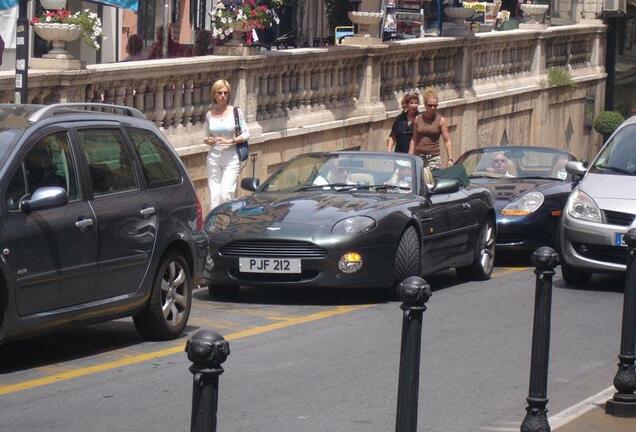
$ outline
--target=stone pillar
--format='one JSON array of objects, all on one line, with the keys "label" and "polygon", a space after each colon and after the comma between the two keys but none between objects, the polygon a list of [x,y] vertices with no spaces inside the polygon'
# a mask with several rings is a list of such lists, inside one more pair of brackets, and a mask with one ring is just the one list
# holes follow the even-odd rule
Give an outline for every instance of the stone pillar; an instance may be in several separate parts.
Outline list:
[{"label": "stone pillar", "polygon": [[543,32],[537,34],[535,41],[535,45],[534,52],[532,60],[531,68],[530,68],[532,75],[540,77],[546,73],[546,48],[545,37]]},{"label": "stone pillar", "polygon": [[459,97],[475,96],[475,91],[473,87],[474,65],[474,61],[475,49],[479,40],[473,38],[464,38],[464,43],[462,53],[462,59],[461,63],[456,64],[456,84],[458,88]]},{"label": "stone pillar", "polygon": [[384,106],[380,103],[381,71],[381,51],[387,48],[387,46],[380,46],[368,51],[364,57],[363,62],[362,73],[360,77],[358,108],[365,113],[370,114],[377,112],[380,113],[384,112]]}]

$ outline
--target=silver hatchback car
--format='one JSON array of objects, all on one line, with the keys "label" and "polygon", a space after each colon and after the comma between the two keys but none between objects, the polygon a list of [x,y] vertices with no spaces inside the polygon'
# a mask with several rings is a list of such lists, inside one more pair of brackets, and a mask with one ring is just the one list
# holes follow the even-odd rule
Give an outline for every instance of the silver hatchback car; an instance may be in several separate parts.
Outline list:
[{"label": "silver hatchback car", "polygon": [[633,223],[636,215],[636,116],[632,116],[620,125],[587,169],[581,162],[569,162],[565,167],[569,173],[583,177],[570,195],[561,219],[560,244],[562,276],[566,283],[573,285],[586,285],[594,272],[622,272],[626,271],[627,253],[623,237]]}]

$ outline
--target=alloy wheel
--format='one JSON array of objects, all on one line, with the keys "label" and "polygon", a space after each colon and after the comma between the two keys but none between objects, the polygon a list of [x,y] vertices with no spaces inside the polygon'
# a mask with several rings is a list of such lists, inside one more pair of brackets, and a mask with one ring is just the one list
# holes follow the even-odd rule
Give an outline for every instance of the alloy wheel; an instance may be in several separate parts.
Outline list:
[{"label": "alloy wheel", "polygon": [[188,308],[188,302],[186,276],[186,272],[180,261],[172,260],[166,267],[161,282],[161,307],[164,318],[167,324],[173,327],[177,327],[184,319]]}]

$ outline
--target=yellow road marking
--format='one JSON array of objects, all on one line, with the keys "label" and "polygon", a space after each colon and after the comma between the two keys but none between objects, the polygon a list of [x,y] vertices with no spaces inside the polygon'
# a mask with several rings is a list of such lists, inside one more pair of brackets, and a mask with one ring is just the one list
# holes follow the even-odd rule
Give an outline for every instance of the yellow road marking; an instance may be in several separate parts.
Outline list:
[{"label": "yellow road marking", "polygon": [[524,271],[529,269],[532,267],[507,267],[503,268],[499,268],[502,270],[496,269],[499,271],[495,271],[493,275],[494,277],[498,277],[513,273],[518,272]]},{"label": "yellow road marking", "polygon": [[[80,368],[10,385],[0,385],[0,395],[4,395],[59,382],[106,371],[184,352],[185,343],[181,341],[176,344],[161,350],[142,354],[124,357],[120,359],[92,366]],[[345,314],[373,306],[374,305],[362,305],[360,306],[341,306],[304,316],[292,317],[283,321],[262,326],[258,326],[226,335],[225,339],[229,341],[252,336],[296,325]]]}]

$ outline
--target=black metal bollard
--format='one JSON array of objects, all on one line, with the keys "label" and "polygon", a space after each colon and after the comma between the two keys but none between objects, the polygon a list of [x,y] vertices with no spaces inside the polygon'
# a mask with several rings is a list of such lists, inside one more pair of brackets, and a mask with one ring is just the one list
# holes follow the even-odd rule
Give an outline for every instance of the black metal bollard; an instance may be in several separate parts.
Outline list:
[{"label": "black metal bollard", "polygon": [[431,289],[424,279],[414,276],[406,279],[398,285],[398,297],[402,301],[403,319],[400,361],[396,421],[396,432],[416,432],[417,427],[419,380],[422,323],[423,313],[426,309],[425,304],[431,296]]},{"label": "black metal bollard", "polygon": [[636,371],[635,367],[636,355],[636,258],[636,228],[631,228],[625,236],[628,247],[628,258],[623,307],[621,342],[621,350],[619,356],[618,370],[614,378],[613,383],[618,392],[614,394],[613,399],[606,402],[606,413],[621,417],[636,417]]},{"label": "black metal bollard", "polygon": [[554,274],[554,268],[559,264],[558,254],[551,247],[541,247],[532,254],[532,261],[535,266],[536,286],[532,343],[531,366],[527,413],[521,425],[521,432],[550,432],[551,430],[547,417],[547,390],[549,355],[551,311],[552,291],[552,278]]},{"label": "black metal bollard", "polygon": [[193,363],[189,369],[193,376],[193,390],[191,424],[191,432],[216,432],[217,418],[218,396],[219,377],[224,371],[221,365],[230,353],[229,344],[220,334],[209,330],[199,330],[188,341],[185,348],[189,360]]}]

